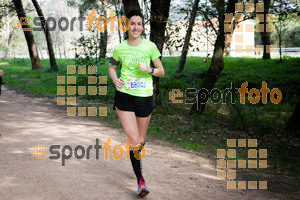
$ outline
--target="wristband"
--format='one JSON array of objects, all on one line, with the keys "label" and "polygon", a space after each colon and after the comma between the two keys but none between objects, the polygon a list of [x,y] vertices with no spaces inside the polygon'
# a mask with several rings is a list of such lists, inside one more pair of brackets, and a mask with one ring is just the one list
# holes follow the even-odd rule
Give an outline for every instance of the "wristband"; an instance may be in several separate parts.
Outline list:
[{"label": "wristband", "polygon": [[151,70],[150,74],[153,74],[154,70],[154,68],[151,68]]}]

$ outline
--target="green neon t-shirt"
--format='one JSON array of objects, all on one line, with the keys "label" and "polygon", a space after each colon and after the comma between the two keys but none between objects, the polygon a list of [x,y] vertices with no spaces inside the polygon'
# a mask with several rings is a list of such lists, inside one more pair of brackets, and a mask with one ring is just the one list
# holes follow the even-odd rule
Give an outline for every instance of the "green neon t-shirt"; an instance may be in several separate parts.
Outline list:
[{"label": "green neon t-shirt", "polygon": [[145,63],[150,68],[150,62],[156,59],[161,56],[159,51],[154,43],[145,39],[143,39],[142,43],[137,46],[131,46],[127,44],[127,40],[125,40],[120,44],[115,47],[113,53],[113,58],[118,61],[121,61],[122,65],[121,70],[121,78],[125,80],[125,85],[118,91],[125,93],[135,96],[144,97],[148,97],[153,95],[152,75],[146,72],[140,70],[138,63]]}]

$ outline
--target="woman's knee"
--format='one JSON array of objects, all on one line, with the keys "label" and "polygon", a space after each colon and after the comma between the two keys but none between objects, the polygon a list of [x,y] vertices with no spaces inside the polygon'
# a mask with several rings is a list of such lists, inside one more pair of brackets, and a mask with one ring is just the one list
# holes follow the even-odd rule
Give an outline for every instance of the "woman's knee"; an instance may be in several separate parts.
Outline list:
[{"label": "woman's knee", "polygon": [[140,140],[139,136],[129,136],[130,140],[130,144],[132,144],[134,146],[138,145],[139,143],[140,145]]},{"label": "woman's knee", "polygon": [[146,139],[141,137],[139,141],[140,143],[140,144],[144,145],[146,140]]}]

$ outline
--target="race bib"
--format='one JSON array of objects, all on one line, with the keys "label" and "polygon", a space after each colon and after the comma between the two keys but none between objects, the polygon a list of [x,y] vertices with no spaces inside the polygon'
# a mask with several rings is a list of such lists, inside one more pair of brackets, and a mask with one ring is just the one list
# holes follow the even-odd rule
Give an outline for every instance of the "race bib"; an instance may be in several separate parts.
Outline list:
[{"label": "race bib", "polygon": [[127,89],[146,89],[146,85],[145,78],[135,78],[131,79],[127,79]]}]

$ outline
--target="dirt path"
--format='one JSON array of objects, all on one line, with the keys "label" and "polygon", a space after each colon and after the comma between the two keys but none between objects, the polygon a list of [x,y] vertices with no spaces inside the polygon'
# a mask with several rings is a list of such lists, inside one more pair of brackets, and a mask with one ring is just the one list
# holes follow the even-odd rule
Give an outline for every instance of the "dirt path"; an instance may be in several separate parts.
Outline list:
[{"label": "dirt path", "polygon": [[[90,145],[94,145],[97,137],[103,145],[108,138],[112,139],[111,146],[119,144],[124,147],[126,139],[124,131],[110,124],[93,118],[85,117],[68,117],[65,110],[55,105],[55,101],[45,97],[36,97],[18,92],[3,86],[2,95],[0,99],[0,200],[13,199],[86,199],[138,199],[136,195],[137,189],[136,180],[129,161],[124,157],[120,160],[113,159],[111,149],[109,153],[109,160],[104,160],[104,150],[101,148],[99,159],[95,160],[94,150],[91,150],[91,159],[77,160],[74,156],[62,167],[61,160],[36,160],[32,153],[33,149],[36,145],[44,145],[48,150],[51,144],[61,144],[60,152],[64,145],[68,144],[73,148],[80,144],[86,148]],[[215,158],[211,159],[201,154],[192,153],[162,142],[149,138],[146,145],[146,155],[143,161],[144,176],[151,193],[144,199],[203,199],[207,200],[226,199],[290,199],[291,197],[281,193],[275,193],[268,190],[226,190],[226,181],[217,179],[215,165]]]}]

